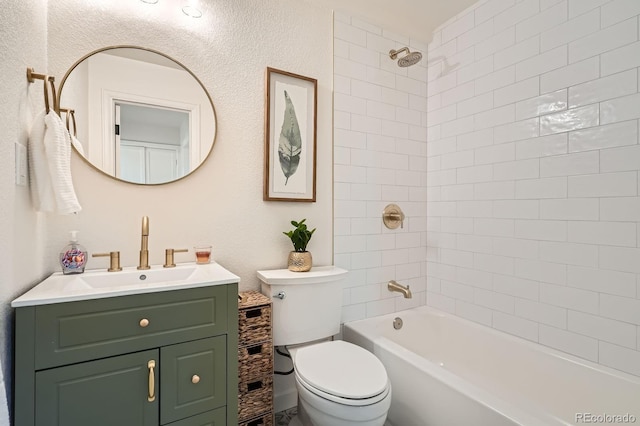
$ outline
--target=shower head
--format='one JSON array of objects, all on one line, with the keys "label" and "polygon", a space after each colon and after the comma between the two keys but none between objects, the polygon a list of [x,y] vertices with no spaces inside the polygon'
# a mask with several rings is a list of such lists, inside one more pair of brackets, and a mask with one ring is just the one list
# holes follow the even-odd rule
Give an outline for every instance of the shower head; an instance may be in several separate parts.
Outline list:
[{"label": "shower head", "polygon": [[396,60],[398,54],[402,52],[406,52],[406,55],[398,59],[398,66],[402,67],[406,67],[411,66],[419,62],[422,58],[422,54],[419,52],[410,52],[407,46],[403,48],[398,50],[392,50],[388,53],[391,59]]}]

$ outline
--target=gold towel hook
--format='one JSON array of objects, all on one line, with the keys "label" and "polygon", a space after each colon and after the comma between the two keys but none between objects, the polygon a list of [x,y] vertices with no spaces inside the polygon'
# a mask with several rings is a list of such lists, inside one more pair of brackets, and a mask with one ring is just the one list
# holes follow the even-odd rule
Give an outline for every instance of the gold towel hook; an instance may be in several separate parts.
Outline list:
[{"label": "gold towel hook", "polygon": [[73,109],[63,108],[59,108],[60,112],[62,112],[66,113],[66,127],[70,134],[71,132],[71,128],[70,126],[72,123],[73,127],[73,136],[77,138],[77,129],[75,115],[75,110]]},{"label": "gold towel hook", "polygon": [[45,80],[49,77],[43,74],[35,73],[35,72],[33,68],[27,68],[27,78],[30,83],[36,82],[35,81],[35,79]]},{"label": "gold towel hook", "polygon": [[43,80],[44,82],[44,97],[46,114],[50,111],[49,98],[49,90],[47,86],[48,81],[53,97],[53,108],[55,112],[59,115],[59,107],[57,98],[56,94],[55,83],[55,77],[44,74],[36,73],[33,68],[27,68],[27,80],[31,83],[35,82],[36,79]]},{"label": "gold towel hook", "polygon": [[59,106],[59,101],[56,94],[55,82],[55,78],[53,76],[49,76],[48,79],[49,85],[50,83],[51,90],[53,97],[53,106],[54,112],[56,112],[59,117],[60,113]]}]

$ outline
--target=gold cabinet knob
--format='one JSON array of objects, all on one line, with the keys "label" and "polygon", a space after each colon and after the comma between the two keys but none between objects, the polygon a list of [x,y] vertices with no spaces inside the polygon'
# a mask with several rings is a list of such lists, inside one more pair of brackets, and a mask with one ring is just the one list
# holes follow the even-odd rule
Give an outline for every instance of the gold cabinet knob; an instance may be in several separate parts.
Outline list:
[{"label": "gold cabinet knob", "polygon": [[193,375],[191,379],[192,383],[195,384],[199,383],[200,379],[201,378],[197,375]]},{"label": "gold cabinet knob", "polygon": [[148,319],[144,318],[142,319],[141,319],[139,323],[140,327],[144,328],[148,326],[150,323],[150,321]]}]

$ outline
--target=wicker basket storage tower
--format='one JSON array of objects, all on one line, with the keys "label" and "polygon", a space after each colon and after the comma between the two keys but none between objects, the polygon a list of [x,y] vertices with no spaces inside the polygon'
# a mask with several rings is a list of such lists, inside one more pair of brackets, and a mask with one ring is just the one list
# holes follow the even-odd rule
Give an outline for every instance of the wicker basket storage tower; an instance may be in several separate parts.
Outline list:
[{"label": "wicker basket storage tower", "polygon": [[239,292],[238,310],[239,318],[239,344],[238,351],[239,397],[238,412],[239,426],[270,426],[274,425],[273,400],[273,365],[272,314],[271,300],[257,291]]}]

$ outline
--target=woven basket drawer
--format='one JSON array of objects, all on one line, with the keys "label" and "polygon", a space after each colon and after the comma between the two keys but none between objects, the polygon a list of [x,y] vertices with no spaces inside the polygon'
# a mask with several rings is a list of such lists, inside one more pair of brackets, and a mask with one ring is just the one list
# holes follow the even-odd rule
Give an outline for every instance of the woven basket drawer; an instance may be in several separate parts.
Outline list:
[{"label": "woven basket drawer", "polygon": [[253,380],[239,383],[239,395],[238,414],[239,420],[243,421],[248,419],[252,419],[262,414],[273,411],[273,377],[269,375]]},{"label": "woven basket drawer", "polygon": [[238,348],[238,358],[239,362],[238,371],[240,382],[245,382],[252,378],[265,376],[273,373],[273,347],[271,341],[269,341]]},{"label": "woven basket drawer", "polygon": [[239,346],[247,346],[255,343],[267,341],[272,339],[271,328],[271,305],[265,305],[239,310]]},{"label": "woven basket drawer", "polygon": [[272,412],[261,415],[256,418],[245,421],[239,422],[239,426],[274,426],[274,416]]}]

